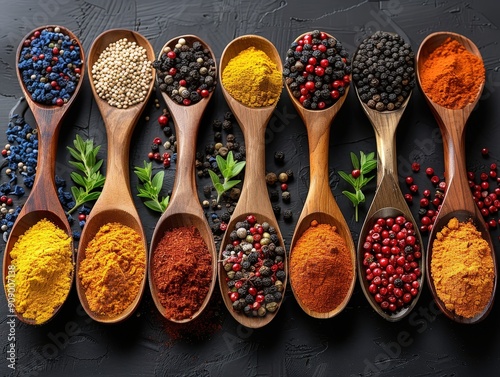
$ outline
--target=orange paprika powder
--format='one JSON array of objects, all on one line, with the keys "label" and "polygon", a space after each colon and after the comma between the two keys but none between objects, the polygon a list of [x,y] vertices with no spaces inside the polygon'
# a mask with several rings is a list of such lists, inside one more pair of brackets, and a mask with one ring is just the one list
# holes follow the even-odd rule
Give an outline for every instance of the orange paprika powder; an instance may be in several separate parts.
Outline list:
[{"label": "orange paprika powder", "polygon": [[335,309],[343,302],[349,291],[353,278],[354,270],[351,256],[345,241],[338,233],[336,227],[328,224],[320,224],[313,219],[310,227],[306,230],[295,244],[290,256],[290,267],[289,271],[291,285],[296,296],[304,306],[313,311],[321,313],[327,313]]},{"label": "orange paprika powder", "polygon": [[461,44],[458,41],[448,37],[444,42],[433,51],[429,55],[420,68],[419,73],[422,90],[428,95],[431,100],[441,106],[451,109],[461,109],[475,100],[481,85],[485,77],[485,70],[484,65],[481,59],[469,51]]}]

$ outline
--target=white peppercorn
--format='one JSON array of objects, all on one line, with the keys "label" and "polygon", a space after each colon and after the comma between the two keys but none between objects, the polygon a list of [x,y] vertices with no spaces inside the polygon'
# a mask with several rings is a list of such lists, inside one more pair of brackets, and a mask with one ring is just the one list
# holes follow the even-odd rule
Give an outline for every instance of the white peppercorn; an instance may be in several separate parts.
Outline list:
[{"label": "white peppercorn", "polygon": [[96,92],[100,98],[108,102],[109,105],[116,107],[120,109],[125,109],[138,103],[143,102],[146,98],[149,86],[152,79],[152,71],[151,62],[148,60],[146,50],[135,42],[129,42],[126,37],[110,44],[102,52],[92,68],[92,74]]}]

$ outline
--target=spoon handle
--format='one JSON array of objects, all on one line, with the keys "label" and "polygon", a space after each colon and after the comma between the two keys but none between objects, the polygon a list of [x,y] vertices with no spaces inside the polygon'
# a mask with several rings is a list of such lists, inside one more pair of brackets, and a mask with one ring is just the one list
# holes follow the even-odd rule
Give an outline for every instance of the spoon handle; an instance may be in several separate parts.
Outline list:
[{"label": "spoon handle", "polygon": [[128,164],[129,158],[129,148],[132,132],[124,132],[121,128],[125,126],[119,125],[120,126],[107,124],[106,129],[108,143],[107,148],[106,177],[105,183],[101,194],[93,209],[95,212],[95,207],[99,207],[99,203],[107,203],[112,202],[115,207],[122,208],[128,211],[133,208],[132,201],[132,196],[129,179],[130,179]]},{"label": "spoon handle", "polygon": [[[268,203],[267,190],[265,179],[265,134],[266,124],[255,124],[250,120],[243,124],[239,121],[243,131],[246,150],[246,157],[245,174],[240,199],[239,197],[237,208],[266,208],[271,206],[263,205]],[[258,196],[263,194],[267,195],[265,199]]]},{"label": "spoon handle", "polygon": [[48,209],[52,211],[58,211],[60,216],[65,217],[64,212],[57,198],[55,182],[55,163],[57,152],[57,143],[60,126],[64,112],[58,108],[53,109],[36,107],[28,100],[37,123],[38,140],[37,169],[35,177],[35,181],[31,192],[36,192],[36,195],[30,195],[24,207],[25,211]]},{"label": "spoon handle", "polygon": [[198,214],[203,213],[198,201],[196,179],[194,166],[196,158],[196,143],[200,121],[203,113],[206,107],[206,103],[202,102],[189,106],[183,106],[176,104],[166,95],[163,96],[166,102],[172,115],[175,129],[177,144],[177,149],[176,172],[172,190],[172,198],[168,207],[169,211],[178,210]]}]

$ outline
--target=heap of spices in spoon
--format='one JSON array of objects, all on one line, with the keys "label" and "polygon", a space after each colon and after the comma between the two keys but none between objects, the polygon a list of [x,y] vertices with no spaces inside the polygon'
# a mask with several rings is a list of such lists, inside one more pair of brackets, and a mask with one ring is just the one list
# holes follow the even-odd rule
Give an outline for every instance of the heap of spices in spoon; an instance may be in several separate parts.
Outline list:
[{"label": "heap of spices in spoon", "polygon": [[201,42],[195,41],[190,45],[185,38],[180,38],[174,48],[168,46],[164,48],[159,59],[153,62],[153,66],[156,70],[160,82],[159,86],[160,90],[166,93],[177,103],[187,106],[199,102],[202,98],[206,98],[216,88],[216,68],[214,60],[209,49],[203,46]]},{"label": "heap of spices in spoon", "polygon": [[472,222],[461,222],[456,218],[452,218],[444,228],[437,234],[432,246],[432,257],[430,267],[430,272],[433,279],[437,295],[445,305],[447,309],[459,316],[466,318],[472,318],[482,313],[488,304],[493,291],[495,275],[493,260],[488,242],[482,236]]},{"label": "heap of spices in spoon", "polygon": [[409,305],[418,294],[420,287],[420,281],[421,271],[419,263],[422,257],[421,246],[415,234],[414,225],[403,216],[378,218],[363,241],[363,265],[366,269],[364,275],[369,284],[368,290],[378,305],[385,311],[389,313],[394,313]]},{"label": "heap of spices in spoon", "polygon": [[433,101],[439,105],[451,109],[461,109],[475,100],[485,77],[485,69],[481,59],[469,51],[457,41],[451,38],[447,38],[444,42],[433,51],[429,55],[422,65],[419,72],[422,89],[429,97]]},{"label": "heap of spices in spoon", "polygon": [[285,251],[281,245],[275,228],[266,222],[258,223],[257,218],[251,214],[243,221],[237,222],[229,237],[230,241],[224,248],[222,264],[227,276],[227,292],[233,304],[233,309],[238,312],[242,312],[249,317],[264,317],[268,313],[275,313],[282,299],[286,274],[284,267]]},{"label": "heap of spices in spoon", "polygon": [[35,31],[30,38],[25,40],[19,56],[18,67],[21,73],[22,80],[33,101],[43,104],[61,106],[66,103],[74,92],[80,79],[82,63],[80,48],[76,40],[63,33],[59,27],[52,27]]},{"label": "heap of spices in spoon", "polygon": [[371,108],[381,111],[398,109],[410,94],[415,84],[414,54],[410,45],[403,40],[399,35],[386,32],[378,31],[362,41],[353,60],[352,79],[358,91],[359,98]]},{"label": "heap of spices in spoon", "polygon": [[199,231],[194,227],[181,226],[166,231],[153,253],[151,266],[154,286],[158,289],[158,298],[161,304],[165,309],[165,316],[170,319],[183,320],[193,317],[199,310],[207,298],[212,280],[212,258],[207,246]]},{"label": "heap of spices in spoon", "polygon": [[95,86],[95,90],[99,97],[107,102],[111,106],[121,109],[125,109],[129,107],[142,102],[146,99],[152,76],[151,74],[152,70],[151,63],[148,59],[146,49],[135,42],[128,41],[126,37],[115,42],[111,43],[102,51],[97,60],[91,68],[92,76],[92,80]]},{"label": "heap of spices in spoon", "polygon": [[306,109],[319,110],[332,106],[340,97],[344,95],[350,82],[351,67],[348,53],[339,41],[323,32],[316,30],[305,35],[297,41],[293,42],[287,52],[283,72],[285,82],[291,90],[293,95]]},{"label": "heap of spices in spoon", "polygon": [[320,224],[314,219],[308,228],[301,236],[296,243],[290,257],[290,280],[295,294],[306,308],[321,313],[327,313],[337,308],[347,296],[354,274],[354,270],[350,254],[345,241],[338,233],[336,227],[328,224]]},{"label": "heap of spices in spoon", "polygon": [[146,251],[143,245],[142,237],[134,229],[118,223],[109,223],[102,226],[93,239],[89,242],[85,251],[85,257],[81,262],[79,269],[78,277],[81,281],[90,310],[100,316],[114,317],[121,314],[133,303],[140,291],[141,284],[144,278],[146,269]]},{"label": "heap of spices in spoon", "polygon": [[[37,324],[43,323],[50,319],[55,311],[64,303],[71,287],[73,269],[71,239],[65,232],[47,219],[42,219],[35,224],[20,236],[10,252],[12,260],[8,270],[14,272],[10,275],[15,276],[14,301],[15,311],[26,319],[32,320]],[[8,295],[12,294],[8,290]]]},{"label": "heap of spices in spoon", "polygon": [[263,107],[270,106],[277,102],[282,90],[282,77],[279,69],[270,57],[263,51],[251,46],[241,52],[230,60],[222,73],[222,82],[227,92],[235,99],[246,106],[251,107]]}]

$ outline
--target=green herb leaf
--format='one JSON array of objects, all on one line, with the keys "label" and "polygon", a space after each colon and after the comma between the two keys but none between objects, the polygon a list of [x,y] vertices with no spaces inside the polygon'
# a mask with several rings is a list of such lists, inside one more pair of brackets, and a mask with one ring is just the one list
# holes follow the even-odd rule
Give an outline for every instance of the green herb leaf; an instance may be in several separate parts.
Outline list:
[{"label": "green herb leaf", "polygon": [[67,147],[73,160],[69,161],[70,165],[82,173],[71,172],[70,177],[77,186],[72,186],[71,190],[75,203],[74,207],[67,212],[72,213],[79,207],[87,202],[96,200],[101,193],[100,189],[104,186],[105,178],[99,171],[102,166],[103,160],[97,160],[97,156],[100,146],[94,146],[93,140],[84,140],[77,134],[73,143],[73,147]]},{"label": "green herb leaf", "polygon": [[218,155],[217,154],[216,159],[217,165],[221,173],[223,180],[222,184],[219,177],[216,173],[211,170],[208,170],[214,187],[218,194],[217,199],[218,203],[220,199],[224,193],[232,188],[236,185],[242,181],[238,180],[231,180],[231,178],[235,177],[242,171],[245,166],[246,162],[242,161],[239,162],[235,159],[231,150],[227,155],[225,160],[222,156]]},{"label": "green herb leaf", "polygon": [[163,187],[164,175],[164,171],[159,171],[152,177],[152,163],[150,162],[143,161],[145,167],[134,167],[134,172],[142,185],[138,185],[138,197],[151,199],[144,202],[144,205],[151,210],[162,213],[166,210],[169,202],[169,196],[164,197],[160,197],[160,192]]},{"label": "green herb leaf", "polygon": [[351,161],[354,169],[360,169],[360,177],[355,178],[350,174],[339,170],[339,176],[354,188],[354,193],[346,190],[342,192],[353,204],[355,211],[355,221],[358,222],[358,213],[359,205],[365,201],[365,196],[362,190],[375,176],[366,176],[377,167],[377,161],[375,158],[375,153],[373,152],[366,154],[362,151],[359,152],[360,158],[353,152],[350,153]]},{"label": "green herb leaf", "polygon": [[[352,152],[350,153],[351,159],[351,161],[354,169],[360,169],[360,163],[358,159],[357,155]],[[363,153],[361,156],[363,157]]]}]

